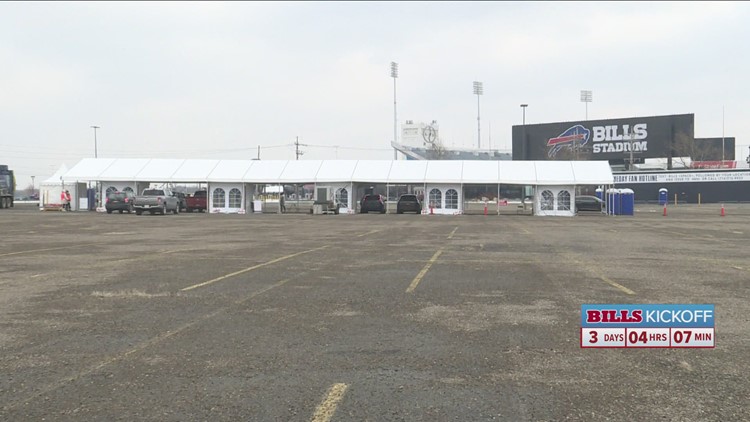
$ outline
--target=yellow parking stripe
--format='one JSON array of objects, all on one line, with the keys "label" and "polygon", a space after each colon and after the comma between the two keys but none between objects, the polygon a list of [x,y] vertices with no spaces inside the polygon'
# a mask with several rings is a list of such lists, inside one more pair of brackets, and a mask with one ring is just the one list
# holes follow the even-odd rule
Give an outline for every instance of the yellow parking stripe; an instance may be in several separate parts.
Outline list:
[{"label": "yellow parking stripe", "polygon": [[340,401],[342,400],[345,393],[348,388],[348,385],[343,383],[336,383],[329,389],[323,402],[318,405],[310,422],[329,422],[334,414]]},{"label": "yellow parking stripe", "polygon": [[222,280],[247,272],[273,264],[279,262],[298,256],[320,250],[327,248],[331,245],[327,245],[320,247],[287,255],[259,264],[231,273],[200,283],[181,289],[181,291],[187,291],[215,283]]},{"label": "yellow parking stripe", "polygon": [[414,291],[422,279],[426,274],[429,270],[432,265],[437,261],[438,257],[442,254],[443,248],[440,248],[432,257],[423,268],[420,272],[414,279],[411,283],[409,287],[407,288],[406,293],[410,293]]}]

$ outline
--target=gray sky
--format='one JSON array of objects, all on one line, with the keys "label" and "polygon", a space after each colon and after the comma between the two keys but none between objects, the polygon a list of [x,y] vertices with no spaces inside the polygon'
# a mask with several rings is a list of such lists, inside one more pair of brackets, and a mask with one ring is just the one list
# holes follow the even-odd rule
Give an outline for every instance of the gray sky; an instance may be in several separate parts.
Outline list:
[{"label": "gray sky", "polygon": [[392,159],[389,143],[393,135],[393,81],[390,76],[390,61],[399,62],[398,120],[438,121],[445,145],[470,147],[476,145],[477,101],[471,90],[473,80],[485,83],[481,104],[483,147],[491,140],[493,147],[510,149],[511,125],[522,123],[520,103],[528,103],[526,123],[581,120],[585,113],[579,94],[582,89],[593,90],[589,119],[694,113],[696,137],[722,137],[722,111],[725,107],[724,134],[737,137],[737,159],[745,159],[750,141],[748,112],[750,61],[746,45],[750,38],[750,3],[641,2],[595,3],[386,2],[110,3],[32,3],[0,2],[0,162],[16,169],[19,190],[49,177],[63,162],[69,166],[94,155],[93,125],[98,125],[98,157],[253,159],[261,145],[261,159],[294,159],[294,137],[304,143],[326,147],[305,147],[303,159]]}]

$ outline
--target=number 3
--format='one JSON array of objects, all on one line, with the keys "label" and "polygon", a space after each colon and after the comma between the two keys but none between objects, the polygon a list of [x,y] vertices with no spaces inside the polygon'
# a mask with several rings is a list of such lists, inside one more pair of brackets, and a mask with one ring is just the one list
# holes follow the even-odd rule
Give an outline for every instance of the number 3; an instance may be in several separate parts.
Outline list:
[{"label": "number 3", "polygon": [[598,341],[597,336],[598,333],[595,331],[591,331],[590,333],[591,335],[591,339],[588,341],[591,343],[595,343]]}]

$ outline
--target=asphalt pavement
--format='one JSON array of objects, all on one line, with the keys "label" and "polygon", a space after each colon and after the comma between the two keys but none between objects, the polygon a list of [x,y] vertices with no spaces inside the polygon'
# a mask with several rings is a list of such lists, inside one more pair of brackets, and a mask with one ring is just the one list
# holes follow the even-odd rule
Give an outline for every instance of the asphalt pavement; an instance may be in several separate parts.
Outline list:
[{"label": "asphalt pavement", "polygon": [[[74,212],[41,212],[28,205],[0,212],[0,420],[307,421],[630,421],[634,420],[719,421],[750,420],[750,205],[726,205],[726,217],[720,217],[718,205],[670,207],[667,217],[659,206],[638,206],[634,217],[582,213],[578,217],[391,215],[243,215],[185,214],[160,216]],[[716,305],[716,347],[712,349],[580,349],[580,306],[587,303],[708,303]]]}]

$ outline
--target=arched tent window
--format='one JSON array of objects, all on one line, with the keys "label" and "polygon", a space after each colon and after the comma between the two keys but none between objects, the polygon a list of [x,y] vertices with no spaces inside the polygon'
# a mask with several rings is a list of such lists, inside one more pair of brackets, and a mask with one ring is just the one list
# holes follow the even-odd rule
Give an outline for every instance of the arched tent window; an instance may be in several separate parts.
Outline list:
[{"label": "arched tent window", "polygon": [[445,200],[446,204],[445,208],[450,209],[458,209],[458,192],[454,189],[448,189],[445,194]]},{"label": "arched tent window", "polygon": [[546,211],[554,211],[554,194],[549,190],[544,190],[541,194],[541,200],[540,207],[541,205],[541,210]]},{"label": "arched tent window", "polygon": [[216,188],[213,193],[212,202],[213,203],[213,207],[221,208],[225,207],[225,191],[221,188]]},{"label": "arched tent window", "polygon": [[132,188],[128,186],[127,188],[126,186],[123,190],[123,192],[133,192],[133,189]]},{"label": "arched tent window", "polygon": [[348,192],[346,188],[341,188],[335,191],[335,201],[341,205],[343,207],[347,207],[348,209]]},{"label": "arched tent window", "polygon": [[563,190],[558,193],[557,198],[557,211],[570,211],[571,207],[570,194],[567,190]]},{"label": "arched tent window", "polygon": [[229,193],[229,208],[241,208],[242,202],[242,194],[240,190],[236,188],[232,188]]},{"label": "arched tent window", "polygon": [[118,191],[116,187],[112,186],[111,186],[106,189],[106,196],[110,196],[108,195],[113,192],[117,192]]},{"label": "arched tent window", "polygon": [[439,189],[435,188],[429,191],[429,203],[432,208],[442,208],[442,193]]}]

